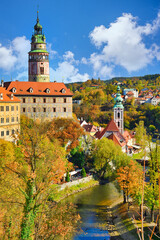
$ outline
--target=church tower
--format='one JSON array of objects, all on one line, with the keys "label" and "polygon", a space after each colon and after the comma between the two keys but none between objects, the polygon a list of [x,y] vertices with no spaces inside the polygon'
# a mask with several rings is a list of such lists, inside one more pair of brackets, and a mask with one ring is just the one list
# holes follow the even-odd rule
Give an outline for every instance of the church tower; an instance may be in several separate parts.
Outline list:
[{"label": "church tower", "polygon": [[117,90],[117,92],[115,100],[114,111],[114,121],[116,124],[121,134],[123,134],[124,128],[124,108],[123,103],[122,105],[123,100],[120,93],[120,88],[118,85]]},{"label": "church tower", "polygon": [[34,34],[32,35],[31,42],[31,51],[27,54],[29,54],[29,59],[28,61],[29,65],[28,69],[29,81],[32,82],[50,82],[49,71],[49,54],[46,49],[46,40],[45,36],[42,32],[42,27],[39,22],[38,11],[37,13],[37,22],[35,26],[34,27]]}]

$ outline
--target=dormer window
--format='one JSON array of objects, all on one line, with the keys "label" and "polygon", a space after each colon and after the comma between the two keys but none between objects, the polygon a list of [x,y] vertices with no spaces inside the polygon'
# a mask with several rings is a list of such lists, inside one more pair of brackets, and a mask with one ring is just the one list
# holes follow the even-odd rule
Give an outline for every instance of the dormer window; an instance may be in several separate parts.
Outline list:
[{"label": "dormer window", "polygon": [[11,94],[11,100],[13,100],[13,94]]},{"label": "dormer window", "polygon": [[61,90],[62,93],[66,93],[66,91],[63,87]]},{"label": "dormer window", "polygon": [[3,100],[3,93],[1,93],[0,96],[0,100]]},{"label": "dormer window", "polygon": [[50,89],[48,88],[44,91],[46,91],[46,93],[50,93]]},{"label": "dormer window", "polygon": [[31,93],[33,93],[33,88],[31,86],[29,89],[30,94]]},{"label": "dormer window", "polygon": [[13,94],[14,93],[16,93],[16,88],[14,86],[12,89]]}]

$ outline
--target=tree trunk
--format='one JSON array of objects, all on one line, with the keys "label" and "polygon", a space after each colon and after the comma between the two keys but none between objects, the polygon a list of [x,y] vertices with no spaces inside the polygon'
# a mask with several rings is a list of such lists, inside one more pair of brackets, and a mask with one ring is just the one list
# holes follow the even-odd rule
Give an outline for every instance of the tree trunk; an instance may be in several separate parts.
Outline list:
[{"label": "tree trunk", "polygon": [[141,203],[140,205],[140,216],[141,214]]},{"label": "tree trunk", "polygon": [[36,215],[34,200],[34,193],[35,187],[34,180],[29,180],[27,184],[27,193],[26,200],[24,208],[24,216],[22,220],[21,229],[21,240],[31,240],[34,239],[30,236],[33,235],[34,227],[34,222]]},{"label": "tree trunk", "polygon": [[123,203],[126,203],[126,193],[124,189],[123,192],[123,199],[124,197]]},{"label": "tree trunk", "polygon": [[151,222],[154,222],[154,204],[151,209]]}]

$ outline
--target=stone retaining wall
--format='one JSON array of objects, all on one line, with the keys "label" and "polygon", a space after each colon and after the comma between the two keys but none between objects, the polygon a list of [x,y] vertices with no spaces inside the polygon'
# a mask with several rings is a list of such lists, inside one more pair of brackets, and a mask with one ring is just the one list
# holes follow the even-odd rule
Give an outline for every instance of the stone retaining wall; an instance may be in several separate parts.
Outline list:
[{"label": "stone retaining wall", "polygon": [[80,184],[80,183],[84,183],[89,181],[93,179],[93,176],[89,176],[84,178],[83,178],[70,182],[64,183],[64,184],[60,186],[60,190],[62,190],[66,188],[67,187],[69,187]]}]

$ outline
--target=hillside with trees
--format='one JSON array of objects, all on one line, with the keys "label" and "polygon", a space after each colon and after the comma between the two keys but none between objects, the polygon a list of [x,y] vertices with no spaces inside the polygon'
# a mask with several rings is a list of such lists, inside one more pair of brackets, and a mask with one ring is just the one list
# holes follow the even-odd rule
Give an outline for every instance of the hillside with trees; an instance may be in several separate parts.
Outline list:
[{"label": "hillside with trees", "polygon": [[[96,126],[100,126],[105,127],[113,116],[114,97],[116,93],[117,85],[120,85],[121,89],[121,94],[123,94],[123,89],[130,88],[136,89],[139,93],[143,90],[148,91],[151,89],[153,92],[153,96],[156,95],[158,90],[160,91],[160,77],[159,73],[154,75],[147,75],[143,77],[118,78],[114,78],[110,80],[103,81],[99,79],[92,79],[82,83],[78,83],[68,84],[68,87],[74,92],[73,100],[79,100],[79,104],[75,103],[73,105],[73,112],[76,114],[77,118],[82,119],[82,118],[88,122],[90,122]],[[160,129],[160,124],[159,120],[160,112],[160,106],[154,106],[150,104],[146,103],[142,105],[136,103],[135,98],[131,99],[127,99],[124,103],[125,110],[124,115],[124,122],[125,128],[129,130],[133,130],[139,122],[140,120],[144,120],[145,126],[147,127],[147,131],[153,133],[159,129]]]}]

